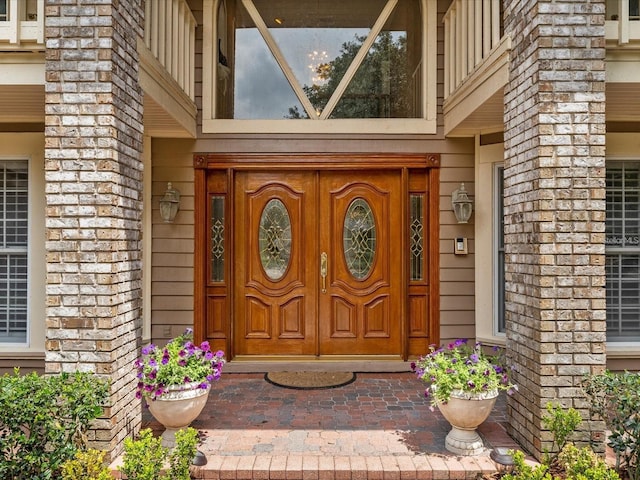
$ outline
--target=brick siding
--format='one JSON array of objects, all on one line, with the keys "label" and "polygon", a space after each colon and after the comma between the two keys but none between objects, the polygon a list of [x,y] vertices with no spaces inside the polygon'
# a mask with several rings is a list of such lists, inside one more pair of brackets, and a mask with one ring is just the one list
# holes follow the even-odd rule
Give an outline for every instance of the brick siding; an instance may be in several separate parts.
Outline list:
[{"label": "brick siding", "polygon": [[141,294],[142,130],[142,91],[138,83],[137,37],[141,35],[144,16],[143,0],[75,0],[48,0],[45,13],[46,47],[45,145],[47,278],[46,283],[47,318],[46,323],[46,372],[92,371],[110,378],[110,403],[89,437],[93,446],[117,454],[125,435],[140,428],[140,402],[135,399],[135,373],[132,368],[141,334]]},{"label": "brick siding", "polygon": [[604,1],[505,0],[505,33],[510,34],[513,41],[510,62],[510,78],[505,91],[505,234],[507,345],[516,364],[520,392],[509,399],[511,434],[527,449],[539,458],[551,446],[552,436],[540,423],[548,401],[579,409],[585,420],[578,431],[579,443],[595,442],[596,448],[603,448],[603,424],[590,421],[580,384],[584,375],[602,371],[605,367],[605,272],[604,268],[605,168],[605,74]]}]

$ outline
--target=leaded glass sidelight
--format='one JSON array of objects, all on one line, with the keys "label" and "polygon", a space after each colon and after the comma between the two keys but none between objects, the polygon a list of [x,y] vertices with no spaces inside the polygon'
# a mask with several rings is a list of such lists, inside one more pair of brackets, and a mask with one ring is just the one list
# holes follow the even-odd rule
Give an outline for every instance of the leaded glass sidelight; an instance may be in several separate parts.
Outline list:
[{"label": "leaded glass sidelight", "polygon": [[260,261],[267,277],[275,282],[284,276],[290,262],[292,244],[291,231],[291,222],[290,217],[285,205],[278,199],[271,199],[265,206],[260,219],[259,236]]},{"label": "leaded glass sidelight", "polygon": [[361,198],[357,198],[352,201],[347,210],[345,215],[343,233],[343,244],[345,261],[350,272],[355,279],[363,279],[370,273],[375,259],[376,249],[376,229],[374,216],[371,208],[367,201]]},{"label": "leaded glass sidelight", "polygon": [[424,195],[410,195],[410,213],[411,217],[410,228],[410,276],[411,280],[423,280],[424,241]]},{"label": "leaded glass sidelight", "polygon": [[214,282],[220,282],[224,280],[225,233],[224,200],[224,196],[212,196],[210,205],[211,215],[210,240],[211,266],[211,280]]}]

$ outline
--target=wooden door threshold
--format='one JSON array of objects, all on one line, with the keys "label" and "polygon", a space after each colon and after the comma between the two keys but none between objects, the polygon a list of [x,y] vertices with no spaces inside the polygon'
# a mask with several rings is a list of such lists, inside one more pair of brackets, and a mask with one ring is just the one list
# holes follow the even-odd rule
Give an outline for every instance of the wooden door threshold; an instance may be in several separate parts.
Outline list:
[{"label": "wooden door threshold", "polygon": [[319,371],[342,372],[376,372],[387,373],[411,371],[411,362],[404,361],[398,356],[324,356],[320,357],[306,356],[236,356],[233,360],[227,363],[224,368],[224,373],[262,373],[280,371]]}]

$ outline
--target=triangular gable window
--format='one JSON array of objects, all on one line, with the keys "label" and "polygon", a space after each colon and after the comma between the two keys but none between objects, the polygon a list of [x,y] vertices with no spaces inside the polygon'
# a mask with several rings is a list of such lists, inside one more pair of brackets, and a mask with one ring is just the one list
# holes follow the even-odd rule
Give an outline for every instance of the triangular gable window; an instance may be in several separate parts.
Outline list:
[{"label": "triangular gable window", "polygon": [[[427,23],[427,11],[435,18],[435,3],[429,0],[216,0],[212,22],[217,28],[205,29],[205,37],[210,32],[211,44],[205,44],[205,74],[210,68],[214,78],[212,88],[205,87],[203,94],[203,131],[213,133],[218,125],[231,132],[229,126],[207,120],[279,120],[289,124],[293,120],[319,121],[325,125],[334,120],[375,119],[396,119],[435,120],[435,56],[425,54],[426,39],[435,40],[435,25],[430,35],[425,34],[425,25],[435,23],[432,17]],[[207,100],[209,91],[213,94],[210,109]],[[410,134],[413,127],[410,123],[405,126]],[[422,133],[431,133],[425,124]]]}]

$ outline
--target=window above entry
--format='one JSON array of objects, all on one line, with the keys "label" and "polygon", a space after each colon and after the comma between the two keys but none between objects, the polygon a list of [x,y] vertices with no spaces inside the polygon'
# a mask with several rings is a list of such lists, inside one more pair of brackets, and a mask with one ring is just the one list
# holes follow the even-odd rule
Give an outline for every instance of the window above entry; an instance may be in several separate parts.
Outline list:
[{"label": "window above entry", "polygon": [[203,93],[203,133],[354,133],[423,134],[436,132],[436,0],[204,0]]}]

